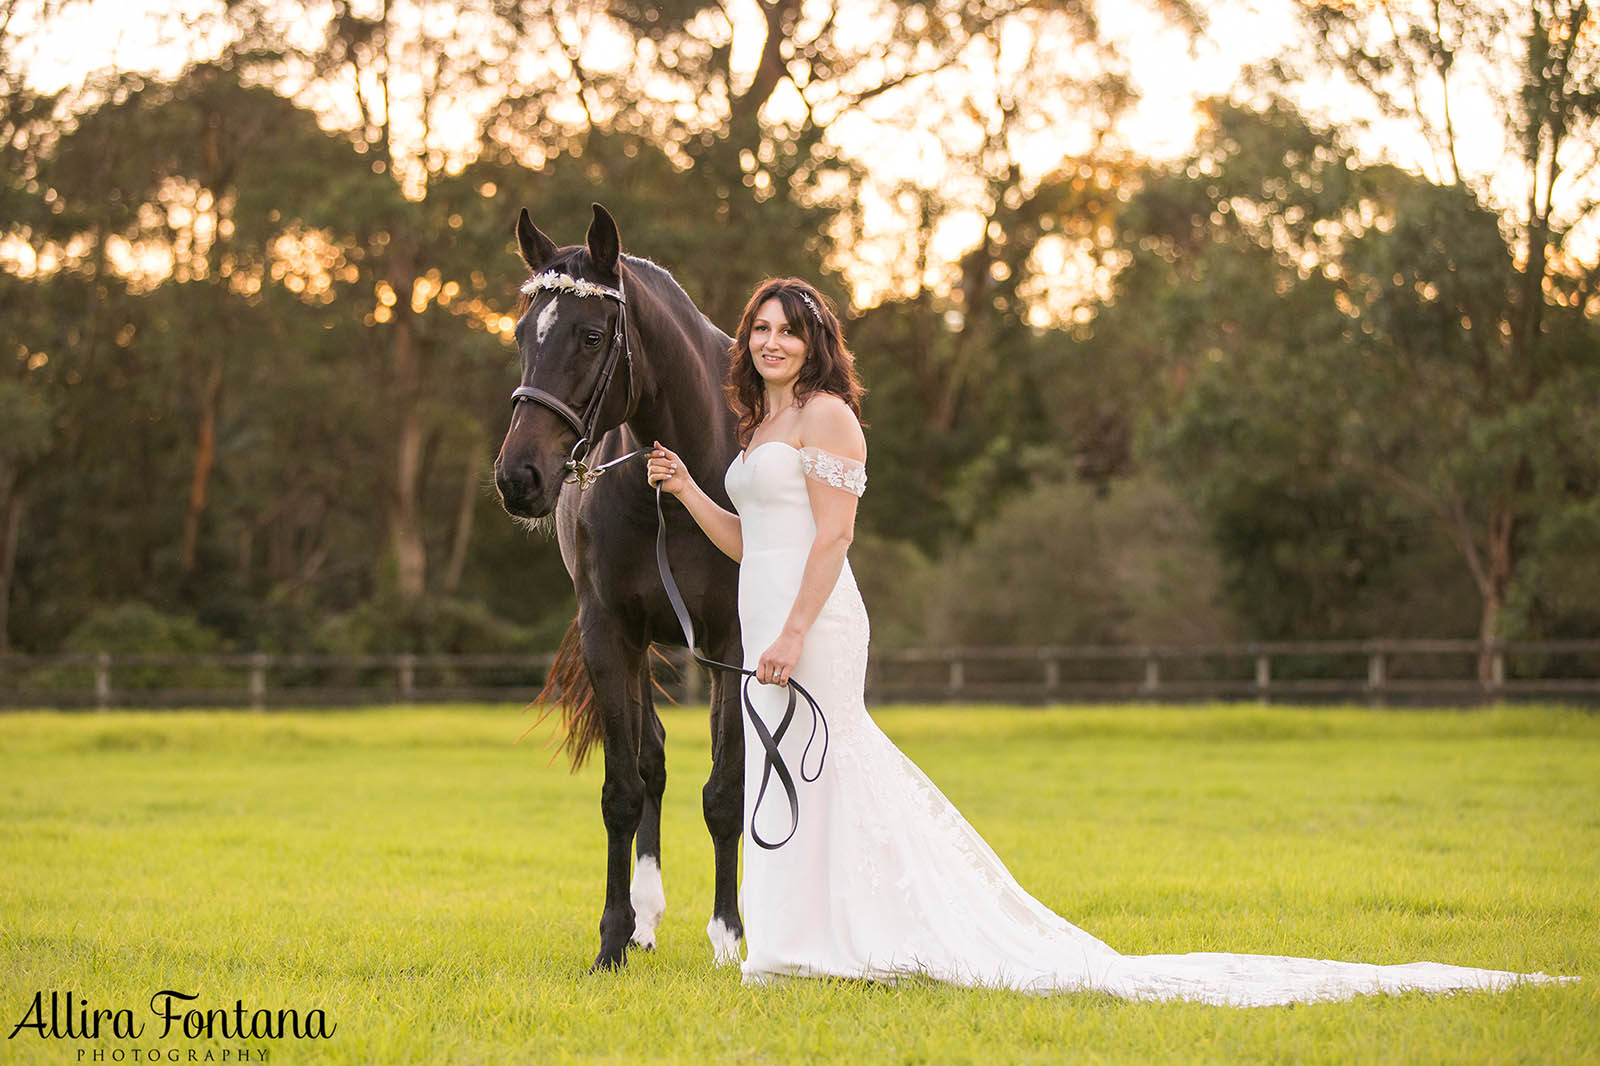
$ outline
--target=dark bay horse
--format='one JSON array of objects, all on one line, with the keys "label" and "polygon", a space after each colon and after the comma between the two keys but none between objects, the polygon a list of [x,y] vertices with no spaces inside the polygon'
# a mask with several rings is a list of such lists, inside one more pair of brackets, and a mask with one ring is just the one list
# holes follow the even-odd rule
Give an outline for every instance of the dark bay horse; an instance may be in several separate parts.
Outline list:
[{"label": "dark bay horse", "polygon": [[[666,270],[623,253],[615,220],[597,203],[584,246],[557,247],[522,210],[515,229],[521,257],[531,271],[515,331],[522,369],[509,429],[493,469],[504,508],[516,518],[553,521],[562,556],[578,597],[578,614],[562,642],[545,696],[559,689],[574,770],[597,741],[603,748],[602,814],[608,837],[606,892],[595,969],[619,967],[631,942],[651,949],[665,906],[660,870],[660,812],[665,782],[664,729],[652,703],[651,642],[683,644],[681,630],[660,582],[654,556],[655,490],[646,483],[643,458],[621,464],[585,487],[570,480],[578,460],[591,469],[659,439],[682,456],[706,492],[730,510],[721,477],[738,451],[734,418],[722,398],[729,338],[704,316]],[[708,932],[717,962],[736,962],[743,929],[737,905],[737,857],[742,818],[743,738],[737,687],[716,673],[711,682],[712,771],[703,791],[703,810],[715,853],[715,897]],[[737,567],[702,535],[684,508],[669,499],[664,507],[672,567],[707,655],[723,662],[742,662],[736,599]],[[629,890],[630,850],[637,837],[637,863]]]}]

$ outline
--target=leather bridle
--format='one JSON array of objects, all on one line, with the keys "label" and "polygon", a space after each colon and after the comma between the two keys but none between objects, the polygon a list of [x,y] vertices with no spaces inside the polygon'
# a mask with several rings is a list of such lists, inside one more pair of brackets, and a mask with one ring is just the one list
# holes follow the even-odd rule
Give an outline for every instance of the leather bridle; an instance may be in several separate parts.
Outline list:
[{"label": "leather bridle", "polygon": [[636,369],[627,332],[627,302],[621,270],[619,264],[617,288],[613,288],[553,271],[538,274],[521,286],[521,293],[530,297],[541,291],[565,292],[582,297],[596,297],[614,300],[617,305],[615,328],[595,387],[582,412],[548,391],[532,385],[518,386],[511,395],[513,410],[522,402],[532,403],[550,410],[565,422],[578,437],[564,465],[564,481],[585,489],[608,469],[649,450],[642,448],[596,467],[585,462],[596,438],[599,415],[619,363],[625,363],[628,383],[628,408],[622,422],[632,416],[638,402]]}]

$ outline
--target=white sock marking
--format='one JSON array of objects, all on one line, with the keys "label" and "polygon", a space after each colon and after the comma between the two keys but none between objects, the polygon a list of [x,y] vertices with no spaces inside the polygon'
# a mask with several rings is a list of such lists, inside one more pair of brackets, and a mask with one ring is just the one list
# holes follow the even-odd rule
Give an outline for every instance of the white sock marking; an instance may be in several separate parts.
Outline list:
[{"label": "white sock marking", "polygon": [[663,883],[659,866],[652,856],[642,856],[637,860],[630,890],[630,901],[635,911],[636,927],[632,937],[633,943],[646,948],[654,948],[656,940],[656,931],[663,916],[666,904]]},{"label": "white sock marking", "polygon": [[713,947],[714,965],[738,965],[740,961],[740,937],[718,918],[714,917],[708,922],[706,931]]}]

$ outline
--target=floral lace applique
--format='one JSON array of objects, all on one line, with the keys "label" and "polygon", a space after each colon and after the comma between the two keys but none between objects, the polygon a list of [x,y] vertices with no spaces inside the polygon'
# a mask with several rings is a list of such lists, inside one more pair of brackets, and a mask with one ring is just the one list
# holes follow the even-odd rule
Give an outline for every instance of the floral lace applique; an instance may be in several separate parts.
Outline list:
[{"label": "floral lace applique", "polygon": [[868,478],[864,463],[835,455],[815,447],[800,448],[804,475],[829,485],[849,491],[858,497],[863,496]]}]

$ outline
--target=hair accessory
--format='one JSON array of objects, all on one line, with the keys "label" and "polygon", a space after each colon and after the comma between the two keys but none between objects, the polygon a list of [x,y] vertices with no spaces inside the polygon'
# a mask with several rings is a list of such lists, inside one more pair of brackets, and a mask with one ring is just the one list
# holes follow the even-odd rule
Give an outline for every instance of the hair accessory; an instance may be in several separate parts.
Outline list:
[{"label": "hair accessory", "polygon": [[825,320],[819,305],[813,300],[811,296],[802,289],[795,289],[796,294],[802,299],[809,308],[819,323],[825,325]]}]

